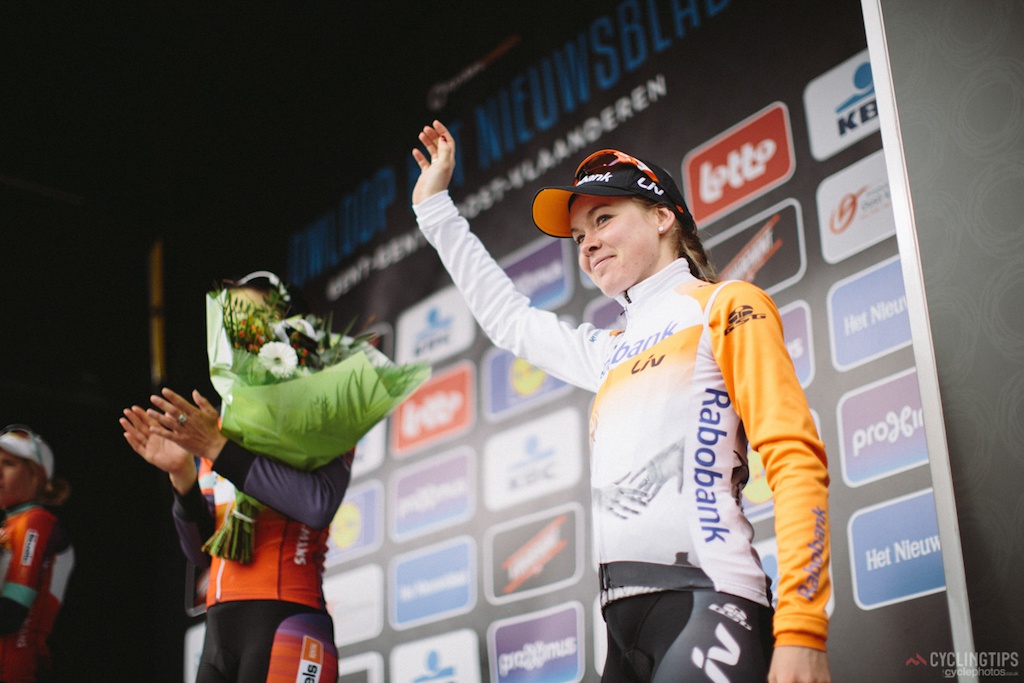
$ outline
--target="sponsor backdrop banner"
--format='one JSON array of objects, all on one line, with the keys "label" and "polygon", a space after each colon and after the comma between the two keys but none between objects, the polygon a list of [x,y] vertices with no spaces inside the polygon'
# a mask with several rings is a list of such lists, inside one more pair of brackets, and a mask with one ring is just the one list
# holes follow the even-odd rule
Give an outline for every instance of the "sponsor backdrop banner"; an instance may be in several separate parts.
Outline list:
[{"label": "sponsor backdrop banner", "polygon": [[[526,40],[449,96],[440,116],[456,134],[459,158],[451,194],[489,249],[532,302],[571,321],[615,326],[619,309],[579,273],[571,243],[542,237],[530,220],[530,202],[539,186],[567,182],[579,159],[596,148],[615,147],[652,159],[676,175],[722,276],[752,281],[771,293],[782,313],[787,344],[830,455],[834,593],[829,655],[836,680],[915,680],[919,663],[952,647],[927,449],[863,22],[858,0],[788,4],[727,0],[623,0],[589,5],[573,32],[540,46]],[[290,238],[288,278],[338,320],[374,318],[385,351],[402,362],[425,360],[433,366],[433,378],[359,446],[352,486],[332,526],[325,587],[340,649],[342,681],[597,681],[606,647],[597,599],[597,573],[590,541],[587,425],[590,396],[493,347],[477,327],[412,217],[408,199],[417,170],[407,155],[416,131],[395,130],[393,161],[366,170],[365,183],[340,191],[337,202]],[[751,453],[751,480],[744,494],[767,572],[777,573],[772,500],[757,453]]]}]

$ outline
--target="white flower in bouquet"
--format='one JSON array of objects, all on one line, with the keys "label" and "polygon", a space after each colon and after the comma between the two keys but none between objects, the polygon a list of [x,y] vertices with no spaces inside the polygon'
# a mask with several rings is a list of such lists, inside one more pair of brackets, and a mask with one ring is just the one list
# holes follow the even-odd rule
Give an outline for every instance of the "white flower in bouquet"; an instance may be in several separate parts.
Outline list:
[{"label": "white flower in bouquet", "polygon": [[261,347],[258,355],[261,363],[277,378],[284,379],[292,376],[298,365],[298,357],[294,348],[286,342],[267,342]]}]

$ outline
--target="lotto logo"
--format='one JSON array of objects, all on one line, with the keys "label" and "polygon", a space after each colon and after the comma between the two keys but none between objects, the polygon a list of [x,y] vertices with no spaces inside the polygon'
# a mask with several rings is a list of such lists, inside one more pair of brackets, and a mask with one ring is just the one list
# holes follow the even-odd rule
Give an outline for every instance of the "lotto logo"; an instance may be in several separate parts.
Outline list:
[{"label": "lotto logo", "polygon": [[402,455],[452,437],[468,429],[474,420],[474,367],[468,362],[461,362],[448,369],[438,372],[407,399],[392,416],[392,449],[396,455]]},{"label": "lotto logo", "polygon": [[682,172],[687,200],[693,216],[699,227],[713,221],[786,182],[793,174],[795,166],[791,129],[787,107],[782,102],[776,102],[688,153],[684,159]]}]

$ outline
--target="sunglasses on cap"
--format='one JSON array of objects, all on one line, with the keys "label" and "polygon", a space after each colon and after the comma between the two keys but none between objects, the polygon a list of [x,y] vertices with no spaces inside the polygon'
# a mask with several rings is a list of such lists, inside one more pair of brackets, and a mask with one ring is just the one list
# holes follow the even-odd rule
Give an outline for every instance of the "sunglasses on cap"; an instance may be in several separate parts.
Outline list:
[{"label": "sunglasses on cap", "polygon": [[607,170],[616,170],[611,167],[620,164],[625,164],[633,166],[639,170],[650,179],[657,183],[661,183],[654,171],[643,162],[632,156],[617,150],[605,149],[594,152],[583,160],[576,169],[575,178],[577,183],[584,178],[590,175],[598,174]]},{"label": "sunglasses on cap", "polygon": [[8,434],[17,435],[29,441],[32,445],[35,457],[35,462],[41,466],[45,467],[43,460],[42,453],[39,445],[40,437],[28,426],[21,424],[11,424],[4,427],[0,432],[0,438]]},{"label": "sunglasses on cap", "polygon": [[[636,157],[615,149],[603,149],[595,152],[586,157],[577,167],[574,179],[574,186],[579,184],[585,178],[605,172],[615,172],[617,166],[626,165],[631,166],[660,187],[665,187],[666,183],[659,179],[654,169]],[[667,201],[677,210],[680,215],[689,215],[688,210],[682,205],[675,201]],[[660,190],[656,191],[661,194]]]}]

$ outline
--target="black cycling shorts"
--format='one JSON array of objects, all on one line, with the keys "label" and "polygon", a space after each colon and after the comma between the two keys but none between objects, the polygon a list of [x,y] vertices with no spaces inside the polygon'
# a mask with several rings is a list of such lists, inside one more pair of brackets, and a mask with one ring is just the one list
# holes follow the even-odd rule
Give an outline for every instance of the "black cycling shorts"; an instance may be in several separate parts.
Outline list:
[{"label": "black cycling shorts", "polygon": [[329,614],[300,604],[269,600],[222,602],[210,607],[206,617],[206,633],[196,683],[247,683],[287,681],[307,681],[311,683],[335,683],[337,676],[337,652],[334,642],[333,623]]},{"label": "black cycling shorts", "polygon": [[602,683],[666,683],[678,681],[746,682],[767,680],[774,639],[772,633],[772,609],[742,598],[710,590],[666,591],[616,600],[603,608],[608,637],[608,650],[602,679]]}]

